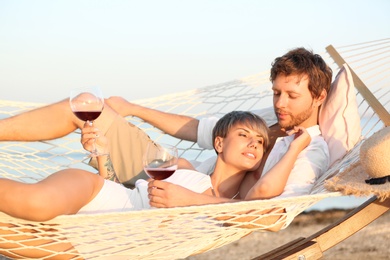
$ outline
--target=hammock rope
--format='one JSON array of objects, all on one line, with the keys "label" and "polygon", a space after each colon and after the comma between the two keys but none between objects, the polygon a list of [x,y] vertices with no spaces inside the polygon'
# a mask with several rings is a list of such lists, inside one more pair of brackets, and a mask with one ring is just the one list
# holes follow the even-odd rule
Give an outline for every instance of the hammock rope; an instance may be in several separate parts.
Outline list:
[{"label": "hammock rope", "polygon": [[[310,195],[288,198],[163,209],[87,215],[60,216],[49,221],[41,223],[21,220],[0,213],[0,254],[15,258],[19,257],[29,250],[39,251],[41,259],[68,257],[79,259],[162,259],[183,258],[217,248],[237,240],[254,231],[263,231],[282,223],[285,229],[294,217],[324,198],[340,196],[340,193],[326,191],[323,185],[324,181],[359,159],[359,143],[317,181]],[[148,107],[173,113],[183,114],[199,118],[209,115],[221,116],[231,110],[253,110],[266,108],[272,105],[272,94],[268,71],[245,78],[174,94],[148,99],[132,101]],[[35,182],[61,169],[73,167],[97,171],[86,164],[84,151],[79,143],[80,137],[77,131],[59,139],[41,142],[0,142],[0,176],[29,183]],[[375,97],[388,111],[390,107],[389,56],[383,55],[390,46],[390,39],[375,41],[336,48],[349,65],[369,88]],[[181,156],[191,160],[202,161],[214,155],[214,151],[201,149],[194,143],[177,139],[166,134],[135,117],[127,117],[128,121],[143,129],[150,137],[158,142],[174,143],[179,149]],[[361,119],[363,137],[367,137],[385,126],[384,122],[363,96],[358,92],[357,97]],[[0,100],[0,118],[5,118],[44,105],[42,104]],[[323,56],[336,74],[339,66],[326,51]],[[264,224],[264,220],[278,218],[275,224]],[[289,208],[288,213],[280,213],[282,208]],[[71,246],[83,249],[81,254]],[[375,54],[382,55],[380,60]]]}]

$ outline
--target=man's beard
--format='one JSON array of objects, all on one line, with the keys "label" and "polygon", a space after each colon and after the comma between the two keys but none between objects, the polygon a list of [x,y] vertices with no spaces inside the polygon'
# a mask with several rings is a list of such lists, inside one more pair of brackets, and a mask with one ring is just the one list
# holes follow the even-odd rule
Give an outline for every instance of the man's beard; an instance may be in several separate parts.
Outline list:
[{"label": "man's beard", "polygon": [[[313,108],[312,103],[309,108],[298,114],[294,116],[290,113],[288,113],[288,114],[291,119],[289,122],[281,122],[278,118],[278,122],[281,128],[287,130],[291,129],[295,126],[297,126],[301,124],[309,118],[313,112]],[[275,110],[275,113],[281,112],[286,113],[285,111],[281,110]]]}]

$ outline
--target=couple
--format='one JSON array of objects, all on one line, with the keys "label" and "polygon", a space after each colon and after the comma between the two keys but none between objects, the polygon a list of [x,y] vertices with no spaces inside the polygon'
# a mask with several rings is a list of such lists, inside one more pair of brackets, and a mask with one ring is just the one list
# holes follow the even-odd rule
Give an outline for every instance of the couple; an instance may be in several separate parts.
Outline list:
[{"label": "couple", "polygon": [[[132,115],[139,117],[168,133],[179,138],[198,142],[202,146],[210,148],[214,147],[218,155],[217,164],[214,173],[223,172],[220,167],[232,164],[229,158],[235,158],[234,150],[226,149],[234,144],[233,140],[238,140],[254,151],[265,150],[264,156],[258,155],[252,165],[247,165],[243,174],[244,168],[237,169],[237,178],[218,179],[224,174],[212,174],[205,193],[197,193],[178,185],[161,181],[151,181],[148,185],[150,205],[156,207],[167,207],[226,202],[233,197],[240,200],[266,198],[308,194],[315,180],[328,168],[329,156],[327,145],[321,135],[318,124],[318,110],[325,99],[331,83],[332,72],[321,57],[299,47],[273,61],[270,77],[274,94],[274,108],[279,124],[270,127],[269,137],[270,143],[268,149],[263,144],[266,134],[259,131],[262,122],[251,124],[244,120],[223,128],[227,136],[216,135],[212,140],[211,130],[218,119],[212,118],[199,120],[183,116],[161,112],[136,105],[117,97],[109,98],[102,114],[94,123],[94,127],[89,127],[73,115],[66,100],[0,121],[0,140],[24,140],[31,141],[57,138],[65,135],[78,128],[82,128],[82,143],[85,149],[90,150],[92,140],[98,135],[97,142],[101,149],[110,155],[97,157],[98,170],[103,177],[113,180],[117,178],[127,186],[132,187],[137,179],[144,177],[142,166],[142,155],[147,143],[152,141],[140,129],[126,122],[123,116]],[[94,174],[82,170],[68,169],[54,174],[34,185],[27,185],[0,178],[0,210],[13,216],[34,220],[42,220],[49,219],[61,214],[75,214],[91,202],[95,202],[106,183],[113,184]],[[53,207],[48,207],[43,200],[51,196],[57,196]],[[228,134],[235,133],[235,127],[248,134],[237,134],[230,138]],[[286,130],[302,133],[297,139],[297,134],[287,135]],[[28,207],[37,209],[37,215],[32,214]],[[129,196],[119,185],[123,197]],[[52,120],[62,115],[63,121]],[[212,186],[217,196],[213,196],[211,192]],[[212,166],[212,170],[204,173],[209,174],[214,171]],[[225,118],[221,123],[230,121]],[[24,194],[19,197],[14,194]],[[253,115],[244,113],[248,117]],[[299,148],[297,153],[296,144]]]}]

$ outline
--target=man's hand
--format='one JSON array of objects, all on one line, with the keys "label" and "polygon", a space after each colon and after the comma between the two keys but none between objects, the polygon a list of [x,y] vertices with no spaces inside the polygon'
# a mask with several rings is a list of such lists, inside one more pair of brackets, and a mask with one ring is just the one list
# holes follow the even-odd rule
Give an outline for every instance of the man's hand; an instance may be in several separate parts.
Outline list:
[{"label": "man's hand", "polygon": [[88,122],[86,122],[81,130],[81,145],[82,143],[84,149],[90,152],[92,152],[95,144],[95,146],[99,154],[107,154],[108,152],[108,141],[106,137],[101,133],[99,129],[95,127]]}]

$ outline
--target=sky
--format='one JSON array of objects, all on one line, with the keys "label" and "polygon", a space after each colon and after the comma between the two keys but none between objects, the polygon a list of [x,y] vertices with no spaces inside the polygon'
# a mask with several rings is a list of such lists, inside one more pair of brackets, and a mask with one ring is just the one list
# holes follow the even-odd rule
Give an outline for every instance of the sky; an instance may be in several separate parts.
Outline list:
[{"label": "sky", "polygon": [[86,86],[100,86],[105,96],[122,96],[130,100],[136,100],[184,91],[234,80],[268,70],[274,58],[295,47],[305,47],[321,54],[329,44],[340,46],[386,38],[390,37],[390,0],[329,0],[325,1],[299,0],[289,1],[285,0],[206,0],[166,0],[162,1],[80,0],[53,1],[47,0],[0,0],[0,99],[44,103],[53,102],[68,97],[71,89]]}]

